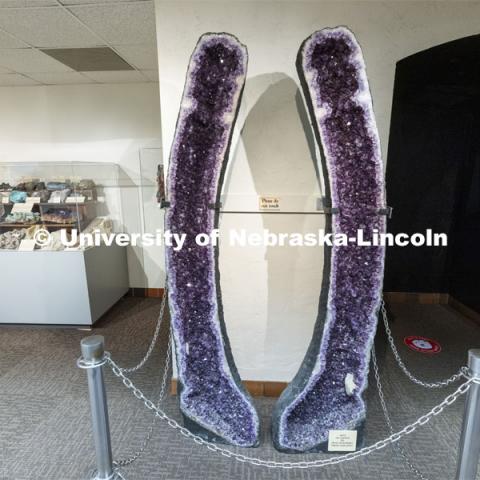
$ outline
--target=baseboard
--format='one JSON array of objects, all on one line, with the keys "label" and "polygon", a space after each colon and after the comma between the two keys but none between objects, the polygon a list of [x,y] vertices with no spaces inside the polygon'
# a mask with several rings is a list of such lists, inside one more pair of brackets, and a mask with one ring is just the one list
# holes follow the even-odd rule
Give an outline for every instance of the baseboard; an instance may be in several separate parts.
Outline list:
[{"label": "baseboard", "polygon": [[450,297],[448,293],[435,293],[413,292],[384,292],[383,297],[387,303],[395,303],[418,304],[438,304],[447,305],[449,302],[449,297]]},{"label": "baseboard", "polygon": [[480,313],[462,303],[449,294],[447,293],[437,293],[403,292],[384,292],[383,297],[387,303],[420,304],[436,304],[447,305],[464,316],[480,324]]},{"label": "baseboard", "polygon": [[[248,381],[243,381],[243,383],[250,394],[255,397],[259,396],[272,397],[279,397],[282,392],[288,384],[287,382],[258,381]],[[177,380],[172,378],[170,391],[172,395],[177,395]]]},{"label": "baseboard", "polygon": [[127,292],[127,296],[137,297],[150,298],[161,298],[163,297],[164,289],[162,288],[130,288],[128,294]]},{"label": "baseboard", "polygon": [[[447,293],[400,292],[384,292],[383,297],[387,303],[419,304],[430,305],[436,304],[447,305],[466,317],[480,324],[480,313],[463,304]],[[287,382],[259,381],[245,380],[243,384],[252,396],[279,397],[288,384]],[[153,297],[160,298],[163,294],[163,289],[129,289],[132,291],[132,296],[141,297]],[[172,378],[170,389],[170,394],[177,395],[177,380]]]},{"label": "baseboard", "polygon": [[449,300],[448,305],[455,310],[464,316],[477,323],[480,324],[480,313],[467,306],[451,296],[449,296]]}]

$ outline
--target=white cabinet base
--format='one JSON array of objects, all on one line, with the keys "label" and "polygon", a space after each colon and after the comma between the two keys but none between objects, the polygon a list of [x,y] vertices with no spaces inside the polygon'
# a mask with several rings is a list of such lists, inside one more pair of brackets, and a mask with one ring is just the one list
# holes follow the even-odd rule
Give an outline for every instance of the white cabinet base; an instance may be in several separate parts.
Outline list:
[{"label": "white cabinet base", "polygon": [[126,248],[114,245],[94,247],[84,251],[61,251],[57,252],[41,251],[28,252],[0,251],[0,324],[91,325],[92,325],[121,298],[128,292],[129,287]]}]

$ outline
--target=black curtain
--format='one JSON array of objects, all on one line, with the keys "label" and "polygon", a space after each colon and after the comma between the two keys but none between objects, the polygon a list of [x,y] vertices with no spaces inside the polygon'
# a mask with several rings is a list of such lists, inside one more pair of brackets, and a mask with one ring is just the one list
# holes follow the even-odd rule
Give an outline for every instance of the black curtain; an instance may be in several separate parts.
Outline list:
[{"label": "black curtain", "polygon": [[388,228],[391,233],[406,233],[423,232],[427,229],[448,234],[449,242],[448,247],[391,247],[387,249],[385,291],[450,293],[458,300],[474,309],[480,310],[480,287],[477,278],[480,267],[480,249],[477,241],[480,223],[480,34],[435,47],[406,58],[397,63],[387,163],[387,190],[388,202],[394,209]]}]

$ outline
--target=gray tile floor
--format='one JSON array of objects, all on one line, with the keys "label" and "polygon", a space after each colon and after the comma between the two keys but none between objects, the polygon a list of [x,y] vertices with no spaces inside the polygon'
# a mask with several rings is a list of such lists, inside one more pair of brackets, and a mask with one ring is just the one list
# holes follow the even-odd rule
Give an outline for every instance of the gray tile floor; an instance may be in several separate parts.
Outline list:
[{"label": "gray tile floor", "polygon": [[[74,366],[79,353],[79,341],[87,333],[71,329],[0,327],[0,478],[7,480],[79,480],[87,478],[94,461],[85,374]],[[405,480],[416,478],[390,447],[368,457],[325,469],[280,471],[252,467],[208,452],[159,422],[145,456],[123,472],[129,480],[267,480],[327,479],[332,480]],[[444,306],[393,305],[391,314],[393,331],[405,362],[417,376],[430,380],[447,377],[466,361],[467,348],[480,347],[480,328]],[[460,432],[463,403],[462,399],[426,426],[401,442],[418,468],[430,479],[449,480],[454,478],[457,445]],[[94,332],[106,335],[108,348],[121,365],[132,365],[142,357],[152,333],[159,306],[158,300],[128,298],[121,301],[100,323]],[[377,348],[387,401],[396,427],[401,427],[415,419],[440,401],[452,388],[440,391],[427,391],[410,383],[397,368],[380,329],[377,341]],[[119,458],[139,446],[152,415],[107,371],[107,386],[109,399],[114,455]],[[266,459],[292,460],[318,458],[314,455],[302,456],[281,455],[272,448],[269,436],[269,420],[273,399],[257,398],[256,402],[263,421],[262,446],[247,453]],[[372,376],[368,393],[367,444],[374,442],[387,435]],[[159,382],[161,354],[158,350],[143,371],[131,378],[151,396],[155,397]],[[434,357],[407,350],[400,341],[408,334],[432,337],[442,343],[443,351]],[[165,409],[178,418],[175,398],[169,397]]]}]

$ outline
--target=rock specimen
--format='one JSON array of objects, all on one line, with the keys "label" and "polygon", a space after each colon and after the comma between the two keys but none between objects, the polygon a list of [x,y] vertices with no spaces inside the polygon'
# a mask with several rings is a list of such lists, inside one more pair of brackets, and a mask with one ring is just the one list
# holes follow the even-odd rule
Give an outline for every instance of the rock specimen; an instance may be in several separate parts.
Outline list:
[{"label": "rock specimen", "polygon": [[[273,424],[274,445],[278,450],[290,452],[313,452],[326,450],[330,430],[357,430],[357,448],[361,443],[366,409],[362,394],[366,387],[370,352],[375,333],[383,279],[384,248],[376,246],[360,246],[350,242],[348,246],[335,246],[325,250],[325,265],[318,315],[311,343],[298,373],[279,399],[274,411]],[[316,32],[304,41],[298,54],[297,67],[316,137],[322,153],[322,163],[328,199],[340,212],[327,219],[327,226],[335,233],[344,233],[351,237],[356,236],[358,228],[363,230],[365,239],[370,240],[373,228],[384,233],[386,220],[378,211],[385,206],[383,171],[380,147],[362,53],[353,35],[347,28],[337,27]]]},{"label": "rock specimen", "polygon": [[40,220],[40,214],[36,212],[14,212],[16,213],[11,213],[7,215],[4,219],[2,223],[13,224],[31,224],[38,223]]},{"label": "rock specimen", "polygon": [[254,446],[258,443],[259,419],[248,394],[243,387],[234,364],[224,323],[218,273],[218,249],[212,246],[199,246],[195,241],[197,234],[209,233],[218,226],[219,212],[211,208],[218,200],[228,157],[233,127],[236,119],[245,80],[247,64],[247,50],[233,35],[212,33],[201,36],[191,57],[171,151],[167,184],[169,203],[166,213],[166,229],[173,234],[187,234],[183,249],[176,251],[170,246],[166,253],[170,310],[175,342],[179,385],[180,406],[187,427],[192,431],[214,441],[221,441],[240,446]]},{"label": "rock specimen", "polygon": [[50,208],[42,214],[42,221],[49,223],[68,224],[72,224],[78,221],[82,221],[84,217],[84,213],[82,210],[74,208]]},{"label": "rock specimen", "polygon": [[17,250],[21,242],[26,236],[26,229],[21,229],[19,230],[14,230],[5,232],[0,234],[0,249]]},{"label": "rock specimen", "polygon": [[18,190],[13,190],[9,195],[9,201],[12,203],[25,203],[26,201],[27,196],[28,196],[26,192]]}]

